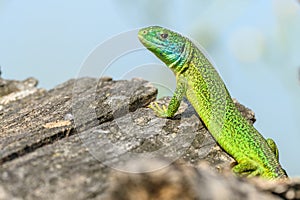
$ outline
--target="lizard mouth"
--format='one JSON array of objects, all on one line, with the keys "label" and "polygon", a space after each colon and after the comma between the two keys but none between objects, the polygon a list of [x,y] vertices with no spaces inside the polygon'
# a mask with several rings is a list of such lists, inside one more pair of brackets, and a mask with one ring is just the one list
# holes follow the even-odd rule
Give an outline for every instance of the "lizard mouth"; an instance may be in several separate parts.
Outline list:
[{"label": "lizard mouth", "polygon": [[140,32],[139,31],[138,38],[143,45],[148,49],[151,50],[163,49],[166,48],[162,45],[158,43],[148,40],[142,35],[144,33]]}]

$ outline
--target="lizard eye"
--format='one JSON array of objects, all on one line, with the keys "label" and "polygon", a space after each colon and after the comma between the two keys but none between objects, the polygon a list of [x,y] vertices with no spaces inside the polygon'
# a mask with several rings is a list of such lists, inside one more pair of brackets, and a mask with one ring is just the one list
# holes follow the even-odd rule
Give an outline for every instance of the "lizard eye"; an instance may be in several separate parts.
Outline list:
[{"label": "lizard eye", "polygon": [[166,33],[164,33],[160,35],[163,39],[166,39],[168,36],[168,34]]}]

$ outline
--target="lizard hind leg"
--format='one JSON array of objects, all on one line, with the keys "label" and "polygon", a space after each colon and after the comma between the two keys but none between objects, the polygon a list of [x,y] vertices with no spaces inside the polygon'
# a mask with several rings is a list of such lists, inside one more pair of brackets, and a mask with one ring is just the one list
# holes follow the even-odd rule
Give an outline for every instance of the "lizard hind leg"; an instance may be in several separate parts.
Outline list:
[{"label": "lizard hind leg", "polygon": [[274,153],[277,160],[278,162],[279,160],[279,153],[276,143],[271,138],[267,138],[266,140],[268,145],[271,149],[273,153]]},{"label": "lizard hind leg", "polygon": [[235,174],[243,176],[250,177],[259,176],[261,173],[257,164],[254,162],[250,160],[242,160],[236,165],[232,168],[232,170]]}]

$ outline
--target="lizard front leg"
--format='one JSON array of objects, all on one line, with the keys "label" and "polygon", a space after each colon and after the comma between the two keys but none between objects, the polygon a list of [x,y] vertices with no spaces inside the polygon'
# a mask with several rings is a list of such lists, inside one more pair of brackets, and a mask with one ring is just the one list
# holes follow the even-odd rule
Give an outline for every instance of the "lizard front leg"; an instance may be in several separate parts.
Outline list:
[{"label": "lizard front leg", "polygon": [[178,77],[177,80],[176,88],[173,96],[169,104],[167,109],[164,105],[161,107],[156,103],[158,102],[152,102],[148,107],[152,109],[158,117],[173,117],[177,111],[179,107],[184,95],[185,95],[187,87],[186,79],[183,77]]}]

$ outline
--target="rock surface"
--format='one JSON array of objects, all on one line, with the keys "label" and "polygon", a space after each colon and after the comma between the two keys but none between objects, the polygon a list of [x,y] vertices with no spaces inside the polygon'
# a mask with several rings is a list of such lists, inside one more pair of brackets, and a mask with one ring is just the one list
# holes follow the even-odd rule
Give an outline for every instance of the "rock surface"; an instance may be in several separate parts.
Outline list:
[{"label": "rock surface", "polygon": [[[0,99],[0,199],[143,199],[276,199],[300,199],[300,180],[294,179],[284,182],[267,182],[258,178],[248,180],[231,175],[230,166],[234,164],[234,160],[219,147],[209,133],[187,100],[183,102],[177,115],[172,119],[157,118],[151,110],[145,107],[156,98],[157,90],[146,81],[138,79],[115,81],[107,77],[102,79],[84,78],[70,80],[48,91],[36,88],[36,84],[31,84],[32,93],[9,101],[1,101],[9,96],[29,89],[21,88],[7,92],[1,92]],[[251,122],[255,122],[254,113],[240,104],[236,103],[239,110]],[[157,102],[166,104],[170,98],[165,98]]]}]

